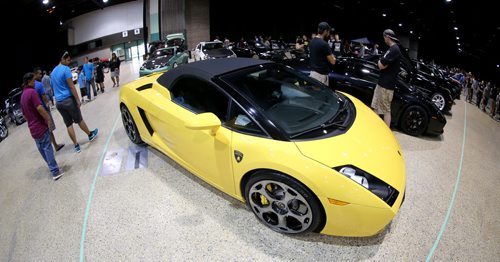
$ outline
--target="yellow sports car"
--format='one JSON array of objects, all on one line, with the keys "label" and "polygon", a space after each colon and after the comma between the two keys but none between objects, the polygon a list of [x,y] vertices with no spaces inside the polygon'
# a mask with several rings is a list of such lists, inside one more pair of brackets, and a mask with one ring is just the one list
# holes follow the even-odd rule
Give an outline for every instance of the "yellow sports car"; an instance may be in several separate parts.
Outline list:
[{"label": "yellow sports car", "polygon": [[199,177],[225,193],[246,203],[260,221],[273,230],[284,233],[296,234],[311,231],[343,236],[369,236],[378,233],[392,220],[403,202],[405,189],[405,166],[401,150],[391,131],[377,115],[357,99],[334,91],[313,79],[289,67],[271,62],[244,58],[232,58],[201,61],[184,65],[164,73],[143,77],[122,87],[120,95],[120,105],[124,127],[133,143],[146,143],[162,152]]}]

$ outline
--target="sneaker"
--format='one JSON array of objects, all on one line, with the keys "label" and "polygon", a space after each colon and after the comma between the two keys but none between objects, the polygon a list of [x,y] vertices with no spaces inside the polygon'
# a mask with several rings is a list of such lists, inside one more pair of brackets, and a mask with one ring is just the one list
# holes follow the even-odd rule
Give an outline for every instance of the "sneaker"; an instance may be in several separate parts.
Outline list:
[{"label": "sneaker", "polygon": [[56,151],[56,152],[61,150],[65,145],[66,144],[61,144],[57,146]]},{"label": "sneaker", "polygon": [[88,137],[89,139],[89,141],[93,141],[98,134],[98,128],[94,129]]},{"label": "sneaker", "polygon": [[53,180],[57,180],[65,174],[64,171],[60,170],[56,175],[53,175]]},{"label": "sneaker", "polygon": [[78,145],[77,143],[74,147],[74,149],[76,153],[80,153],[81,152],[80,147],[79,143]]}]

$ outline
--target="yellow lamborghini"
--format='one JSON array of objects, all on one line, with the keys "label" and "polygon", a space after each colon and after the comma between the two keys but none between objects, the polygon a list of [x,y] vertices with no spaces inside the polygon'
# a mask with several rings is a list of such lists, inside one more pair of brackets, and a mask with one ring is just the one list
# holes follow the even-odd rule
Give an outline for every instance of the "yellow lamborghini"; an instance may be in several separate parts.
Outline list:
[{"label": "yellow lamborghini", "polygon": [[401,150],[391,131],[376,114],[357,99],[335,91],[289,67],[271,62],[252,59],[230,58],[203,61],[183,65],[162,74],[155,74],[141,78],[122,87],[120,95],[120,107],[125,130],[133,143],[146,143],[164,153],[194,174],[218,189],[246,203],[259,220],[273,230],[284,233],[295,234],[311,231],[343,236],[369,236],[378,233],[392,220],[403,202],[405,190],[405,166]]}]

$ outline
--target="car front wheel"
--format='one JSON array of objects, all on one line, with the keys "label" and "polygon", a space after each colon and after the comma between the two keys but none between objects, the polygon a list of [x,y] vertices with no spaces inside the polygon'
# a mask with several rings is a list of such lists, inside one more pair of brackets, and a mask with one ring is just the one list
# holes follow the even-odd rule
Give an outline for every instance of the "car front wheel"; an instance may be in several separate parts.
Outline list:
[{"label": "car front wheel", "polygon": [[426,131],[428,124],[428,118],[427,113],[423,107],[416,105],[410,105],[404,112],[401,118],[401,127],[404,132],[410,135],[417,136],[421,135]]},{"label": "car front wheel", "polygon": [[442,94],[440,93],[437,93],[433,94],[431,99],[432,101],[440,111],[444,111],[442,110],[444,109],[446,104],[446,100]]},{"label": "car front wheel", "polygon": [[291,178],[280,173],[269,171],[260,171],[250,177],[245,186],[245,195],[247,204],[259,220],[264,224],[273,230],[282,233],[295,234],[319,230],[325,216],[319,201],[313,193],[303,185]]},{"label": "car front wheel", "polygon": [[126,106],[122,106],[121,110],[122,120],[125,130],[130,140],[135,144],[142,144],[145,143],[141,140],[139,132],[135,123],[129,111]]},{"label": "car front wheel", "polygon": [[8,129],[6,125],[0,124],[0,141],[1,141],[7,137],[8,135]]}]

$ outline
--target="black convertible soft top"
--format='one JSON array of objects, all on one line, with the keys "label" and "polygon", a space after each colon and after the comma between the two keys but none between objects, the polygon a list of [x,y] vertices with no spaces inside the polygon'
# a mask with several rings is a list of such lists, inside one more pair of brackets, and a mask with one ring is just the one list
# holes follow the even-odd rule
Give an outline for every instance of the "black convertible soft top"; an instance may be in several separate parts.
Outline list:
[{"label": "black convertible soft top", "polygon": [[210,81],[215,76],[225,74],[233,71],[258,65],[267,64],[273,62],[249,58],[224,58],[220,59],[214,59],[206,60],[185,64],[169,71],[160,76],[157,81],[162,85],[170,89],[171,84],[180,76],[187,75],[195,76]]}]

